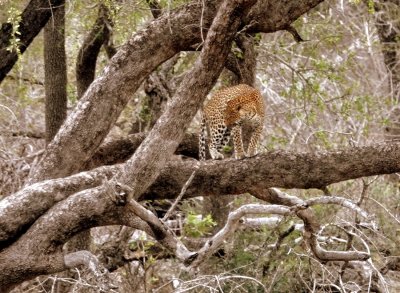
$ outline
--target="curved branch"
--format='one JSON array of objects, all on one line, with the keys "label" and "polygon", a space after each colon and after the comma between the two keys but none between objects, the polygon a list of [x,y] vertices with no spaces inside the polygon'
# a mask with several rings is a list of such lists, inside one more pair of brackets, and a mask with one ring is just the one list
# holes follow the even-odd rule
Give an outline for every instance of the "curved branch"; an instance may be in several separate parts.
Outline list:
[{"label": "curved branch", "polygon": [[305,205],[310,206],[320,204],[334,204],[342,206],[347,208],[353,210],[363,217],[365,218],[369,218],[370,216],[367,212],[362,209],[355,203],[345,198],[336,196],[320,196],[322,197],[313,198],[305,200]]},{"label": "curved branch", "polygon": [[291,214],[291,211],[288,207],[276,205],[247,204],[230,213],[229,214],[227,221],[224,227],[210,239],[209,239],[199,251],[197,256],[193,258],[190,267],[194,269],[205,260],[211,256],[221,245],[236,229],[240,219],[245,215],[260,214],[273,214],[285,216]]},{"label": "curved branch", "polygon": [[85,38],[81,48],[79,50],[76,67],[77,91],[78,99],[80,99],[93,81],[95,77],[96,63],[101,47],[105,41],[109,39],[110,33],[109,24],[111,21],[108,8],[104,4],[100,4],[97,18],[89,34]]},{"label": "curved branch", "polygon": [[293,212],[294,210],[296,214],[304,223],[304,230],[303,237],[305,241],[309,246],[313,254],[321,261],[337,261],[366,260],[370,257],[369,253],[354,251],[329,251],[324,249],[319,245],[318,238],[318,234],[321,229],[321,227],[317,220],[313,211],[305,208],[307,206],[306,202],[297,197],[288,195],[285,193],[275,188],[271,188],[267,190],[253,189],[252,194],[258,198],[275,204],[281,204],[294,207]]},{"label": "curved branch", "polygon": [[[155,238],[152,228],[146,222],[135,216],[124,207],[118,205],[119,201],[114,196],[109,184],[105,184],[101,186],[81,191],[69,197],[63,201],[55,205],[46,213],[42,216],[15,242],[10,246],[0,251],[0,288],[5,290],[10,287],[24,280],[29,279],[42,274],[49,274],[65,270],[67,267],[62,251],[63,244],[74,235],[91,227],[106,225],[126,225],[144,231]],[[174,241],[164,241],[163,244],[168,248],[168,244]]]}]

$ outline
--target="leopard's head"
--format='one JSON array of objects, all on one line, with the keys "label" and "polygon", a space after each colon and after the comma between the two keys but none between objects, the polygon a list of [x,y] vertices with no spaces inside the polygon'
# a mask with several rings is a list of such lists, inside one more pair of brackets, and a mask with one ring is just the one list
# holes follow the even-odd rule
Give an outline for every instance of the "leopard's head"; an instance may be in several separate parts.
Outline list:
[{"label": "leopard's head", "polygon": [[248,118],[253,116],[254,114],[254,108],[251,103],[247,102],[243,103],[243,102],[237,99],[236,99],[229,101],[225,110],[225,121],[224,121],[226,126],[230,127],[234,125],[235,124],[239,123],[244,119],[248,119]]}]

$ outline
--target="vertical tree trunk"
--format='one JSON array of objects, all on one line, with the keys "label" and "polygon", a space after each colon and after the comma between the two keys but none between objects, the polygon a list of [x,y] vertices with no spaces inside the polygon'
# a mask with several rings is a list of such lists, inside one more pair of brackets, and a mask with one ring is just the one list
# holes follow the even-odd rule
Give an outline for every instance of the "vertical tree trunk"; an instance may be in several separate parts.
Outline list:
[{"label": "vertical tree trunk", "polygon": [[52,9],[52,16],[44,29],[44,52],[45,74],[45,110],[46,132],[46,142],[49,143],[58,131],[66,116],[67,112],[67,94],[66,90],[67,80],[65,42],[65,12],[64,1],[59,6]]}]

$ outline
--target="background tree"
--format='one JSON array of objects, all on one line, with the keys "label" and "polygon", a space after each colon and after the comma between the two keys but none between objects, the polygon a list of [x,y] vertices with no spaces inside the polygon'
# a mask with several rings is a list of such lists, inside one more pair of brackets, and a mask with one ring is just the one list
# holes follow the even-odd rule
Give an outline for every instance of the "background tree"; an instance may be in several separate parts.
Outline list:
[{"label": "background tree", "polygon": [[67,112],[67,71],[66,64],[65,41],[65,2],[61,1],[59,7],[52,7],[52,15],[44,29],[44,48],[45,82],[44,80],[46,97],[45,100],[46,142],[49,143],[53,138],[66,118]]}]

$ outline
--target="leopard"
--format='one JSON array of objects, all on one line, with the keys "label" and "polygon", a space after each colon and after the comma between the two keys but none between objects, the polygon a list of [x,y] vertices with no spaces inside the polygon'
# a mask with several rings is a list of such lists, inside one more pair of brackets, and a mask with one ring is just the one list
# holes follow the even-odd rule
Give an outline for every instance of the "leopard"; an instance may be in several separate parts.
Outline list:
[{"label": "leopard", "polygon": [[[231,138],[233,139],[234,155],[234,159],[242,159],[246,157],[252,157],[258,154],[258,148],[263,130],[265,117],[265,109],[264,100],[259,90],[246,84],[241,84],[233,86],[217,91],[205,105],[201,113],[201,129],[199,137],[199,159],[203,162],[206,158],[206,146],[207,134],[210,135],[208,146],[211,159],[216,160],[220,160],[224,159],[223,150],[228,144]],[[249,121],[252,128],[252,134],[248,145],[247,152],[244,151],[242,136],[242,124]]]}]

